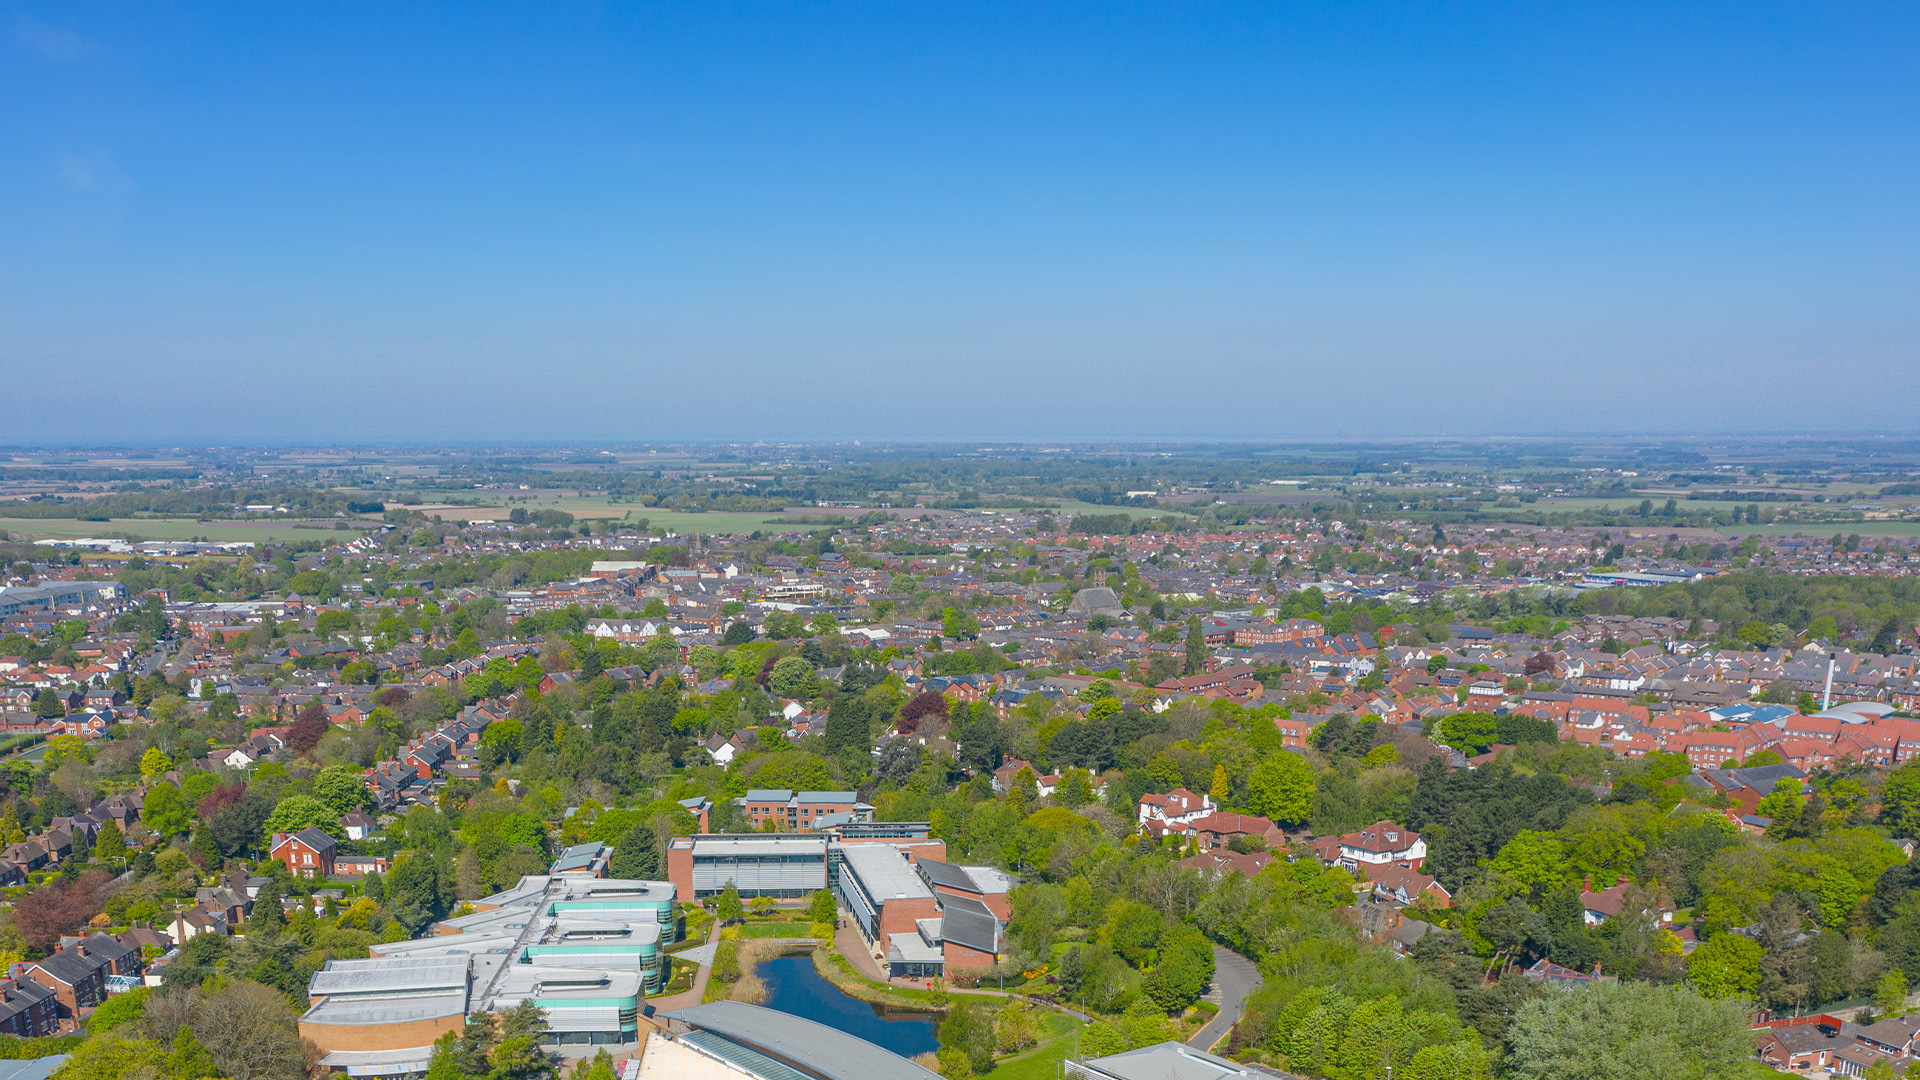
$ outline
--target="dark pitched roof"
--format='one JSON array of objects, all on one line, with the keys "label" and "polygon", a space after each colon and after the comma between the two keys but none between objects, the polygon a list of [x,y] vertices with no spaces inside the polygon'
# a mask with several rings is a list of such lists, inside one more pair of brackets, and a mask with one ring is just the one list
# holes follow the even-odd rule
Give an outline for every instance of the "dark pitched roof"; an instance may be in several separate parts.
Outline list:
[{"label": "dark pitched roof", "polygon": [[997,917],[982,903],[972,898],[945,896],[941,912],[941,936],[944,941],[950,941],[988,953],[998,953],[999,926]]},{"label": "dark pitched roof", "polygon": [[43,959],[29,962],[33,966],[38,966],[63,983],[72,986],[80,985],[96,972],[106,968],[108,964],[104,958],[84,956],[75,950],[69,949],[54,953]]},{"label": "dark pitched roof", "polygon": [[288,840],[296,840],[319,854],[324,854],[335,850],[337,846],[333,838],[317,827],[309,827],[287,837]]},{"label": "dark pitched roof", "polygon": [[975,881],[960,867],[949,863],[928,859],[918,860],[916,864],[932,885],[961,889],[970,892],[979,893],[983,891]]}]

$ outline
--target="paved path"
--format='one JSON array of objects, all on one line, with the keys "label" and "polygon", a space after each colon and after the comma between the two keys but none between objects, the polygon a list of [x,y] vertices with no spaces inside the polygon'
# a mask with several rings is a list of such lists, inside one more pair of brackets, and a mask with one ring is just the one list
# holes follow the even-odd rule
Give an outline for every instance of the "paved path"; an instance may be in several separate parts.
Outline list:
[{"label": "paved path", "polygon": [[710,940],[703,944],[671,954],[675,959],[694,963],[702,967],[711,966],[719,944],[717,940]]},{"label": "paved path", "polygon": [[647,1000],[645,1004],[652,1005],[658,1013],[700,1004],[709,981],[712,957],[717,948],[720,921],[716,919],[711,925],[707,943],[678,955],[682,958],[695,960],[699,965],[694,982],[690,989],[678,994]]},{"label": "paved path", "polygon": [[1213,950],[1216,966],[1213,988],[1206,997],[1212,1001],[1217,991],[1219,1011],[1210,1022],[1188,1041],[1189,1045],[1209,1051],[1224,1038],[1241,1015],[1246,997],[1260,985],[1261,978],[1254,963],[1215,944]]}]

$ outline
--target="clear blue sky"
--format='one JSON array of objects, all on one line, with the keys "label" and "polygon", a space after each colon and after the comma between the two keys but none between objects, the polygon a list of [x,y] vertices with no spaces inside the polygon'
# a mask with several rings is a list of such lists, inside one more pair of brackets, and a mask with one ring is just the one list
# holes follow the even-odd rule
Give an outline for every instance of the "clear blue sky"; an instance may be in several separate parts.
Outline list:
[{"label": "clear blue sky", "polygon": [[1920,400],[1920,6],[1708,4],[688,4],[51,4],[0,7],[0,363],[9,406],[0,442],[1344,435],[1588,431],[1913,430]]}]

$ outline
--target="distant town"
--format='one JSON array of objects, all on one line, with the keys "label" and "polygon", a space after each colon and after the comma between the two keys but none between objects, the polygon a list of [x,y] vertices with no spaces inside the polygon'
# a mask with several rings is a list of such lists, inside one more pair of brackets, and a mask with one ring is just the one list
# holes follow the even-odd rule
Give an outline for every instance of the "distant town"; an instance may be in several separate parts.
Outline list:
[{"label": "distant town", "polygon": [[[0,954],[0,1057],[49,1062],[40,1075],[512,1077],[1085,1077],[1089,1080],[1549,1076],[1543,1061],[1591,1061],[1590,1075],[1630,1075],[1605,1017],[1665,1016],[1700,1075],[1901,1075],[1920,1053],[1920,863],[1920,444],[1724,440],[1291,446],[752,446],[0,452]],[[869,1032],[820,1012],[827,997],[876,1016]]]}]

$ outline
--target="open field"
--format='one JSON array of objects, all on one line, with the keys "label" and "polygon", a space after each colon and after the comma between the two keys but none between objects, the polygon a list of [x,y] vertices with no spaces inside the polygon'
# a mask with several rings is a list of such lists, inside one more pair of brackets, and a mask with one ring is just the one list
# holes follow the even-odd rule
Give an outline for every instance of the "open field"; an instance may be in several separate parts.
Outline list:
[{"label": "open field", "polygon": [[1904,521],[1845,521],[1841,522],[1794,522],[1720,527],[1717,531],[1728,536],[1743,536],[1754,533],[1764,536],[1793,536],[1797,534],[1812,538],[1827,538],[1836,533],[1845,535],[1858,533],[1863,536],[1884,536],[1905,538],[1920,537],[1920,522]]},{"label": "open field", "polygon": [[[257,542],[324,541],[350,539],[369,527],[366,522],[357,522],[351,531],[336,530],[332,519],[319,522],[267,521],[228,521],[206,522],[185,518],[117,518],[106,521],[81,521],[70,519],[0,518],[0,531],[28,539],[116,538],[127,537],[138,540],[187,540],[201,537],[211,542],[253,541]],[[298,528],[296,524],[309,524],[316,527]]]},{"label": "open field", "polygon": [[1118,506],[1107,506],[1082,502],[1074,500],[1063,500],[1058,505],[1055,516],[1082,514],[1099,515],[1124,514],[1132,518],[1144,518],[1185,515],[1186,511]]},{"label": "open field", "polygon": [[[1590,511],[1625,512],[1637,511],[1643,501],[1651,500],[1657,512],[1671,496],[1639,495],[1626,497],[1594,498],[1542,498],[1533,503],[1524,503],[1517,507],[1495,507],[1490,502],[1484,505],[1482,512],[1495,513],[1502,509],[1512,510],[1518,513],[1557,513]],[[1744,508],[1749,503],[1715,500],[1688,500],[1675,498],[1676,508],[1679,513],[1714,511],[1730,511],[1738,507]],[[1763,503],[1763,506],[1779,507],[1802,504]]]}]

